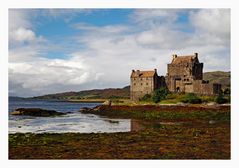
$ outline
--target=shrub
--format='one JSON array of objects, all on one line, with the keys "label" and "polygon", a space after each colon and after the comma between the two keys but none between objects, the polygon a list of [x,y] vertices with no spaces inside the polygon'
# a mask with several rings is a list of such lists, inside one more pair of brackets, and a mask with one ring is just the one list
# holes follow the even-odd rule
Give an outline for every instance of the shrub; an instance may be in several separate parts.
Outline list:
[{"label": "shrub", "polygon": [[163,87],[161,87],[161,88],[154,91],[153,94],[152,99],[154,103],[156,103],[160,102],[160,101],[165,99],[168,93],[169,93],[167,88]]},{"label": "shrub", "polygon": [[182,100],[183,103],[187,103],[196,104],[202,103],[202,101],[199,97],[192,93],[187,93],[183,99]]},{"label": "shrub", "polygon": [[151,99],[151,95],[149,94],[145,94],[141,99],[140,97],[140,101],[150,101]]},{"label": "shrub", "polygon": [[230,88],[226,88],[224,91],[224,94],[228,94],[229,95],[231,91]]},{"label": "shrub", "polygon": [[227,98],[226,100],[221,92],[215,99],[215,102],[219,104],[223,104],[227,102]]},{"label": "shrub", "polygon": [[203,95],[199,97],[201,98],[199,99],[203,100],[201,101],[206,103],[210,102],[214,102],[215,100],[215,96]]}]

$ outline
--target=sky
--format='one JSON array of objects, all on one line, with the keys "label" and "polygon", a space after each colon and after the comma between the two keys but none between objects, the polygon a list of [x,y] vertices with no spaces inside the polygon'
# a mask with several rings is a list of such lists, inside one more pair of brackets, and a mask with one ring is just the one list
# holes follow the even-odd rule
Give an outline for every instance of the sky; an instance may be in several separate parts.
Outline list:
[{"label": "sky", "polygon": [[199,55],[199,61],[204,63],[204,72],[213,71],[230,71],[230,9],[9,9],[9,95],[13,96],[28,97],[70,91],[78,91],[91,89],[114,88],[121,88],[130,84],[130,74],[132,69],[147,70],[157,69],[158,75],[165,76],[167,69],[167,64],[171,62],[172,58],[172,54],[183,55],[193,55],[196,51]]}]

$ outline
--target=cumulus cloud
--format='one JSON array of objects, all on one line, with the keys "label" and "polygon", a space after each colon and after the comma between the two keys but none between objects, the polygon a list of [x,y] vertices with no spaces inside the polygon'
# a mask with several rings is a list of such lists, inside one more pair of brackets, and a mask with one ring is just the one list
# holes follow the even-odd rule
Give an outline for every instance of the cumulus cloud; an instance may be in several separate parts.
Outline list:
[{"label": "cumulus cloud", "polygon": [[16,41],[20,42],[33,41],[36,39],[36,35],[35,34],[32,30],[27,29],[20,27],[22,28],[19,28],[10,33],[10,40]]},{"label": "cumulus cloud", "polygon": [[206,9],[202,9],[202,10],[194,12],[192,11],[190,15],[190,20],[192,24],[199,33],[205,33],[221,37],[221,38],[228,39],[230,38],[230,10],[228,9],[220,10],[222,9],[212,9],[210,10]]},{"label": "cumulus cloud", "polygon": [[[26,16],[27,11],[22,11],[14,17],[17,21],[15,26],[10,18],[9,40],[10,44],[17,43],[19,44],[9,48],[9,91],[10,95],[27,96],[34,96],[44,94],[67,91],[98,88],[115,87],[123,87],[129,84],[129,77],[132,69],[145,69],[143,70],[158,68],[158,75],[165,75],[167,69],[166,64],[171,61],[171,55],[175,53],[179,55],[187,55],[198,51],[200,61],[204,62],[204,71],[219,70],[230,70],[230,11],[226,9],[204,9],[200,10],[152,9],[140,9],[132,12],[129,16],[129,24],[119,24],[98,26],[82,22],[74,23],[70,27],[80,32],[64,40],[66,45],[58,43],[51,49],[52,44],[47,37],[43,37],[35,32],[31,17]],[[39,10],[42,16],[51,16],[55,19],[62,18],[59,16],[67,16],[71,19],[80,13],[72,14],[70,10],[52,10],[44,11]],[[48,57],[48,52],[54,48],[60,51],[72,48],[67,53],[67,57],[60,59]],[[180,22],[182,15],[186,18],[185,23]],[[206,25],[207,21],[211,23]]]},{"label": "cumulus cloud", "polygon": [[[36,93],[40,93],[41,90],[45,90],[51,93],[53,88],[48,86],[60,85],[64,88],[70,89],[68,87],[74,85],[78,86],[84,84],[90,83],[98,80],[101,74],[97,72],[83,64],[83,61],[79,61],[75,62],[74,60],[64,60],[52,59],[54,60],[40,58],[40,59],[31,60],[30,62],[19,62],[9,63],[9,77],[10,83],[16,83],[20,84],[22,88],[26,89],[30,89],[33,93],[25,93],[28,94],[35,95]],[[92,76],[96,76],[96,78],[92,78]],[[10,87],[10,92],[12,89]]]}]

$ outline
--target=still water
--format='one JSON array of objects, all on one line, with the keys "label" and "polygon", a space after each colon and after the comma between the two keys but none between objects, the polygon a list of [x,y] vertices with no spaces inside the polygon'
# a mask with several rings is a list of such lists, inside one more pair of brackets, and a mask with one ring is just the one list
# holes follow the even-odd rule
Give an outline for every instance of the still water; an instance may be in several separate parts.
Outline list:
[{"label": "still water", "polygon": [[[9,98],[9,133],[25,133],[29,132],[34,133],[59,133],[74,132],[83,133],[116,132],[129,132],[131,129],[131,121],[128,119],[114,119],[106,118],[91,114],[83,114],[79,112],[79,109],[83,107],[87,107],[91,108],[101,104],[99,103],[85,103],[63,102],[57,101],[35,100],[17,99],[13,98]],[[43,117],[21,116],[14,116],[10,114],[13,111],[18,108],[40,108],[50,110],[55,110],[59,112],[73,112],[64,116],[50,117]]]}]

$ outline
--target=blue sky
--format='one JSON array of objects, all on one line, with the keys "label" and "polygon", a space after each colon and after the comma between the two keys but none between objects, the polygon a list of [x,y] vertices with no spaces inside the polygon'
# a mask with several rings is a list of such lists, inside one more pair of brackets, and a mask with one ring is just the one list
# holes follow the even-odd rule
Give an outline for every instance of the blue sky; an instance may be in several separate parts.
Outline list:
[{"label": "blue sky", "polygon": [[[99,10],[90,10],[86,11],[86,13],[77,14],[72,16],[67,16],[70,18],[66,18],[66,20],[60,16],[58,16],[51,18],[44,15],[44,16],[37,17],[34,21],[39,26],[35,27],[35,33],[42,36],[46,37],[51,43],[57,43],[60,45],[64,45],[68,46],[69,45],[62,42],[66,40],[68,44],[70,41],[74,42],[75,41],[71,39],[76,35],[80,35],[85,32],[84,31],[75,29],[74,24],[78,23],[82,23],[96,26],[101,27],[109,25],[132,24],[129,20],[129,15],[134,11],[131,9],[103,9]],[[60,50],[55,50],[53,51],[48,51],[48,52],[46,56],[53,59],[56,58],[66,58],[67,52],[70,50],[64,51],[65,50],[58,51]],[[73,45],[71,43],[70,48],[74,48],[74,44]],[[84,44],[82,44],[83,49],[85,48]]]},{"label": "blue sky", "polygon": [[33,9],[9,9],[9,94],[13,96],[33,96],[66,91],[75,91],[98,88],[119,87],[123,87],[129,84],[129,76],[132,69],[141,69],[147,70],[157,68],[160,75],[165,75],[167,69],[166,64],[170,62],[172,54],[185,55],[190,55],[198,51],[200,61],[204,63],[204,71],[212,71],[217,70],[230,71],[230,9]]}]

